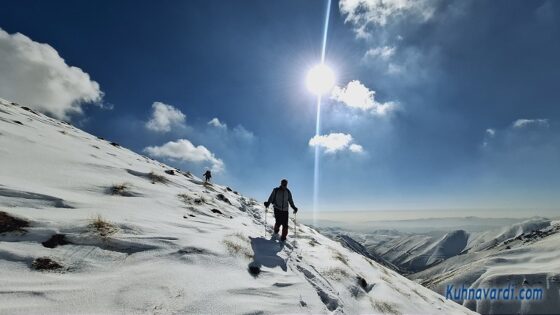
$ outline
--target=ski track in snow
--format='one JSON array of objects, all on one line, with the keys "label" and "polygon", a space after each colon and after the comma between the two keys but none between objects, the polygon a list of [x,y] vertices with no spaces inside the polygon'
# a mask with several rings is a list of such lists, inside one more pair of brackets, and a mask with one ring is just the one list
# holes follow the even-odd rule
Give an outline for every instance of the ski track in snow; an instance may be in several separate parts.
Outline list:
[{"label": "ski track in snow", "polygon": [[[304,225],[298,224],[298,239],[294,241],[292,233],[284,245],[270,236],[273,213],[267,212],[267,238],[263,236],[264,208],[256,200],[244,197],[218,184],[206,185],[198,178],[84,132],[72,126],[0,99],[0,211],[30,223],[28,227],[0,234],[0,314],[7,314],[171,314],[194,313],[217,314],[331,313],[446,314],[472,314],[469,310],[436,294],[365,257],[351,251]],[[34,261],[40,257],[48,257],[63,267],[49,271],[33,270]],[[53,240],[50,248],[41,244]],[[294,224],[291,220],[290,229],[293,234]]]}]

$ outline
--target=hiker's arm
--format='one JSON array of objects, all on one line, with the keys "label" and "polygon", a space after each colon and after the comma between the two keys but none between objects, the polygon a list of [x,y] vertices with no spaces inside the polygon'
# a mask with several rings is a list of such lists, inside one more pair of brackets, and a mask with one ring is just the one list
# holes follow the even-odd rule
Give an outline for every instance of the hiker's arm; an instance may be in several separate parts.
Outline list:
[{"label": "hiker's arm", "polygon": [[268,199],[268,203],[273,203],[274,199],[275,191],[275,189],[273,189]]},{"label": "hiker's arm", "polygon": [[295,205],[293,201],[291,191],[289,194],[289,200],[288,198],[289,203],[292,208],[296,213],[298,210],[298,209]]},{"label": "hiker's arm", "polygon": [[265,203],[265,207],[269,208],[268,207],[273,201],[275,193],[275,189],[273,189],[268,199]]}]

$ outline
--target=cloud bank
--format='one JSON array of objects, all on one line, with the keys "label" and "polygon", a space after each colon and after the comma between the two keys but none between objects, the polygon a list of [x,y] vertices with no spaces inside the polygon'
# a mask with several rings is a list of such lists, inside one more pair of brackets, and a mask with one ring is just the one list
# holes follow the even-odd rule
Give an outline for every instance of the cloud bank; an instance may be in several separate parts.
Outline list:
[{"label": "cloud bank", "polygon": [[377,47],[368,49],[365,54],[364,57],[367,59],[378,59],[378,58],[385,61],[389,60],[393,56],[394,56],[396,49],[396,47],[392,46],[380,46],[382,47]]},{"label": "cloud bank", "polygon": [[227,124],[223,123],[216,117],[214,118],[208,122],[208,125],[210,125],[217,128],[227,129]]},{"label": "cloud bank", "polygon": [[227,124],[219,119],[216,117],[207,122],[208,125],[218,129],[220,137],[226,136],[227,137],[232,137],[232,139],[240,140],[247,142],[251,142],[255,139],[255,135],[250,131],[241,125],[237,125],[232,129],[228,128]]},{"label": "cloud bank", "polygon": [[331,133],[326,135],[317,135],[309,140],[309,146],[316,147],[321,147],[325,149],[325,153],[329,154],[333,154],[337,152],[347,150],[354,153],[363,153],[363,148],[360,144],[353,143],[354,139],[350,134],[338,133]]},{"label": "cloud bank", "polygon": [[150,146],[145,148],[144,151],[153,157],[163,158],[200,164],[209,164],[213,172],[219,172],[223,171],[225,166],[223,161],[218,158],[204,146],[200,145],[196,146],[186,139],[178,139],[180,140],[168,142],[161,146]]},{"label": "cloud bank", "polygon": [[499,130],[499,131],[494,128],[486,128],[482,145],[483,148],[502,148],[512,146],[515,142],[515,147],[519,148],[528,145],[543,144],[541,143],[549,134],[553,134],[550,129],[551,126],[548,119],[517,119],[505,128]]},{"label": "cloud bank", "polygon": [[338,3],[341,14],[345,16],[345,23],[350,23],[354,26],[354,30],[358,38],[370,38],[370,33],[368,28],[376,26],[385,26],[390,20],[403,15],[412,15],[424,21],[429,20],[434,13],[432,3],[435,1],[425,0],[342,0]]},{"label": "cloud bank", "polygon": [[69,66],[53,47],[47,44],[38,43],[21,33],[9,34],[0,28],[0,96],[28,106],[36,110],[50,115],[60,119],[69,119],[72,114],[83,114],[83,104],[90,103],[101,106],[103,94],[98,83],[90,79],[90,76],[78,67]]},{"label": "cloud bank", "polygon": [[533,126],[539,126],[548,127],[549,123],[548,124],[548,119],[517,119],[517,120],[513,122],[513,127],[516,128],[523,128]]},{"label": "cloud bank", "polygon": [[145,125],[147,129],[157,132],[162,132],[162,133],[171,131],[172,127],[180,127],[184,126],[185,121],[186,117],[180,110],[170,105],[165,104],[160,102],[154,102],[152,105],[152,114],[150,119]]}]

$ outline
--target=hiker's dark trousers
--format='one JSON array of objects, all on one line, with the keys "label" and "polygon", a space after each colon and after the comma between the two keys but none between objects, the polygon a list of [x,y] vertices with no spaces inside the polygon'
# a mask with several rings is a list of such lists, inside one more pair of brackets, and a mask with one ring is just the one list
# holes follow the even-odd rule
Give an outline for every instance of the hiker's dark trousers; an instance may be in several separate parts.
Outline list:
[{"label": "hiker's dark trousers", "polygon": [[282,238],[286,239],[288,232],[288,219],[289,211],[283,211],[278,209],[274,209],[275,220],[276,220],[274,228],[274,233],[278,233],[280,228],[281,225],[282,227]]}]

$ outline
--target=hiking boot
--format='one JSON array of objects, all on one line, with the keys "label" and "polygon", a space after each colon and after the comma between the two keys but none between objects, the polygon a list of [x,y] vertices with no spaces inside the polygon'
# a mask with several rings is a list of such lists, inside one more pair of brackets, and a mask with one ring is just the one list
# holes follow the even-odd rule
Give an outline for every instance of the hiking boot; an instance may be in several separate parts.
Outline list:
[{"label": "hiking boot", "polygon": [[280,242],[281,240],[282,242],[286,241],[286,236],[285,238],[284,236],[280,238]]}]

